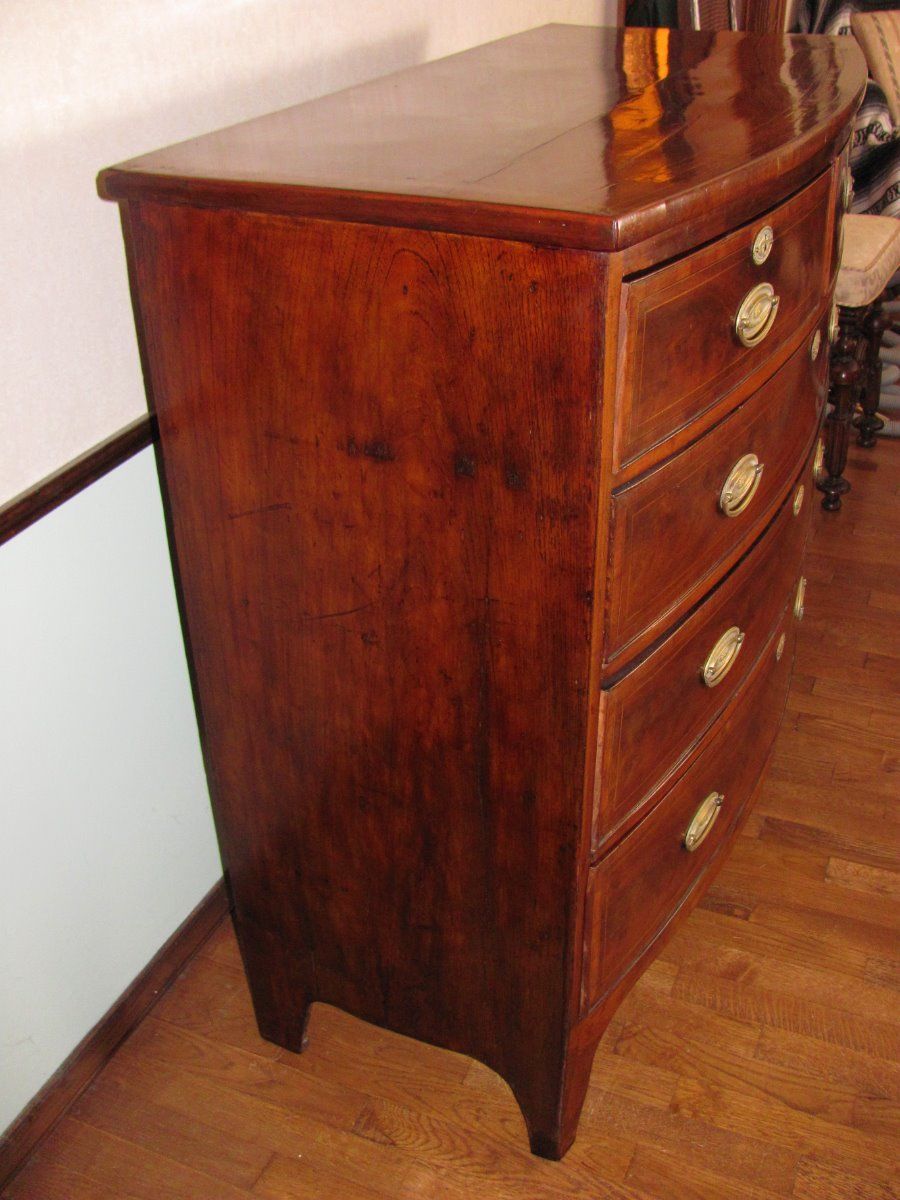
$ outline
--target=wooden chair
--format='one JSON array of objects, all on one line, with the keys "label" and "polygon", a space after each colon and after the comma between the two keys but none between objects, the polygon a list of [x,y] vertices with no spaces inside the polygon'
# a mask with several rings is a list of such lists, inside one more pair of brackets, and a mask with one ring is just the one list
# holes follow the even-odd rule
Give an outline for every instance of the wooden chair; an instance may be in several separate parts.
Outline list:
[{"label": "wooden chair", "polygon": [[[861,214],[847,214],[843,226],[844,244],[835,295],[839,316],[837,339],[833,347],[829,398],[831,407],[826,423],[826,477],[818,483],[825,496],[822,507],[831,512],[841,509],[841,498],[851,487],[843,477],[851,428],[855,422],[858,429],[857,444],[871,449],[884,422],[877,415],[881,386],[880,352],[883,333],[891,324],[882,311],[883,291],[900,265],[900,222],[896,218]],[[894,125],[900,125],[900,81],[896,67],[900,54],[900,13],[893,11],[855,12],[850,20],[853,33],[864,53],[870,74],[883,89]]]},{"label": "wooden chair", "polygon": [[742,30],[743,4],[742,0],[678,0],[678,27],[698,30]]},{"label": "wooden chair", "polygon": [[[784,32],[787,22],[788,0],[656,0],[655,4],[647,0],[632,1],[618,0],[618,24],[658,24],[698,30],[745,30],[749,32]],[[629,20],[629,8],[634,15],[640,10],[642,15],[637,21]],[[657,16],[648,18],[648,13],[655,12]]]},{"label": "wooden chair", "polygon": [[824,492],[823,507],[827,512],[841,509],[841,497],[851,489],[843,475],[855,415],[859,410],[857,442],[864,447],[874,446],[876,434],[883,424],[877,413],[881,387],[881,367],[880,352],[883,333],[890,323],[881,308],[884,289],[900,266],[900,222],[894,218],[859,214],[846,214],[843,219],[843,248],[835,294],[837,324],[832,352],[829,399],[830,409],[825,426],[825,477],[818,481],[818,487]]}]

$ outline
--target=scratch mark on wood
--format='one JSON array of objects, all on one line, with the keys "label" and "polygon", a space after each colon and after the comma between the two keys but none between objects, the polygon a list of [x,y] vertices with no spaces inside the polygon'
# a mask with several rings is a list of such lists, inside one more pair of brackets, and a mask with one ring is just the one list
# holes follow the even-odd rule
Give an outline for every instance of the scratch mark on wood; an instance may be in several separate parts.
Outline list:
[{"label": "scratch mark on wood", "polygon": [[279,502],[240,512],[226,514],[229,520],[233,520],[275,511],[284,511],[292,509],[293,505],[288,502]]}]

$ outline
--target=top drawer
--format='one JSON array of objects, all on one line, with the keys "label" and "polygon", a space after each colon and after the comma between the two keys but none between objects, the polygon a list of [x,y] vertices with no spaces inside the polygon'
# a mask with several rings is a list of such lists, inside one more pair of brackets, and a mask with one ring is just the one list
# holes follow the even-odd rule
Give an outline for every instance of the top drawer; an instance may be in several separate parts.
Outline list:
[{"label": "top drawer", "polygon": [[[721,395],[769,361],[812,311],[819,307],[826,290],[831,241],[828,221],[831,175],[827,173],[779,208],[728,236],[665,267],[624,285],[624,361],[615,440],[615,468],[620,469],[713,406]],[[745,316],[752,346],[743,345],[735,329],[743,304]],[[754,337],[754,324],[762,324]]]}]

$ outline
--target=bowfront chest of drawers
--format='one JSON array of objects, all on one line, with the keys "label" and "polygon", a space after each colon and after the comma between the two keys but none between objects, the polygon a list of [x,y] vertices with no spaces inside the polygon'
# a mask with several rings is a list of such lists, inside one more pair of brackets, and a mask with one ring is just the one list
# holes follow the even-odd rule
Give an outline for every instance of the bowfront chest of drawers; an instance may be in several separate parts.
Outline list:
[{"label": "bowfront chest of drawers", "polygon": [[262,1035],[299,1052],[311,1003],[327,1001],[369,1021],[480,1058],[506,1078],[522,1108],[534,1151],[558,1158],[574,1136],[597,1042],[626,990],[702,892],[749,808],[781,720],[803,600],[802,562],[825,388],[830,295],[837,264],[844,147],[865,74],[851,40],[549,26],[153,154],[102,173],[100,193],[120,202],[145,380],[160,429],[162,474],[211,791],[246,970]]}]

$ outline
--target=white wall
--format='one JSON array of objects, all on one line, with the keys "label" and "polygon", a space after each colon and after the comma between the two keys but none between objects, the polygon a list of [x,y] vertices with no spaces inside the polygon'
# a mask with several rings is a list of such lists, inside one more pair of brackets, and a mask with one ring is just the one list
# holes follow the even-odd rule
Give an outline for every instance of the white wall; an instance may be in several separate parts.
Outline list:
[{"label": "white wall", "polygon": [[[174,930],[220,874],[176,617],[153,459],[147,451],[0,548],[0,1130],[10,1122]],[[94,179],[99,168],[168,143],[549,20],[602,24],[614,18],[613,0],[167,0],[3,0],[0,4],[0,441],[0,505],[145,411],[116,210],[95,196]]]},{"label": "white wall", "polygon": [[133,341],[116,209],[95,197],[94,178],[100,168],[166,144],[550,20],[601,24],[614,19],[614,0],[272,0],[3,0],[0,7],[0,220],[3,242],[0,257],[0,359],[4,367],[0,400],[0,504],[140,414],[145,406]]},{"label": "white wall", "polygon": [[0,1131],[10,1122],[221,875],[210,816],[173,590],[153,453],[147,449],[0,548],[0,821]]}]

